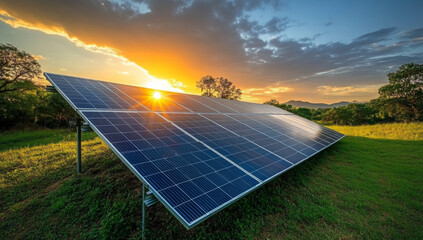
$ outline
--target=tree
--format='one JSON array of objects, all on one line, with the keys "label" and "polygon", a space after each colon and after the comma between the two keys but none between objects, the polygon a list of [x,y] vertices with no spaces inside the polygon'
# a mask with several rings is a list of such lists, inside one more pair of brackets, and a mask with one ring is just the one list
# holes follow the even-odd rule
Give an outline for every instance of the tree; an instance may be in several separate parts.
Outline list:
[{"label": "tree", "polygon": [[202,96],[213,97],[216,91],[217,86],[216,81],[212,76],[206,75],[208,76],[203,77],[198,81],[196,83],[197,88],[201,88],[200,89],[202,93]]},{"label": "tree", "polygon": [[295,114],[299,115],[299,116],[309,119],[313,118],[312,117],[312,110],[308,108],[305,108],[301,107],[297,109],[296,108]]},{"label": "tree", "polygon": [[396,72],[388,74],[389,84],[382,86],[379,90],[380,98],[385,102],[384,107],[391,114],[395,115],[398,120],[406,121],[411,120],[422,120],[423,116],[423,64],[408,63],[401,66]]},{"label": "tree", "polygon": [[8,92],[25,89],[30,89],[34,87],[34,85],[32,81],[35,77],[39,77],[41,73],[41,69],[40,65],[34,57],[24,51],[18,49],[10,44],[0,44],[0,93]]},{"label": "tree", "polygon": [[225,78],[221,77],[217,78],[208,75],[198,80],[200,81],[197,81],[196,85],[201,91],[203,96],[222,98],[226,99],[235,100],[239,100],[241,97],[242,93],[241,89],[235,87],[232,82]]},{"label": "tree", "polygon": [[272,105],[278,107],[280,103],[279,102],[279,101],[275,99],[271,99],[271,100],[266,101],[262,104],[264,104]]},{"label": "tree", "polygon": [[220,78],[217,79],[217,97],[220,98],[228,99],[233,100],[238,100],[240,99],[242,94],[241,89],[235,87],[232,82],[231,83],[228,79],[220,77]]}]

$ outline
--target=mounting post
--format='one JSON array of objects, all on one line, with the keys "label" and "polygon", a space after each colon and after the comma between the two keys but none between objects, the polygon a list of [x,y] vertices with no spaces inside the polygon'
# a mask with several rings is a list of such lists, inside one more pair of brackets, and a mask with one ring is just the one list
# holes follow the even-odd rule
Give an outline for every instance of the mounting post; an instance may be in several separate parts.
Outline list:
[{"label": "mounting post", "polygon": [[78,118],[76,123],[77,137],[77,169],[77,173],[81,173],[82,172],[81,169],[81,127],[82,125],[81,120],[82,119]]},{"label": "mounting post", "polygon": [[145,225],[146,209],[146,202],[145,204],[146,196],[146,190],[145,183],[143,183],[142,196],[143,200],[142,198],[142,240],[145,240]]}]

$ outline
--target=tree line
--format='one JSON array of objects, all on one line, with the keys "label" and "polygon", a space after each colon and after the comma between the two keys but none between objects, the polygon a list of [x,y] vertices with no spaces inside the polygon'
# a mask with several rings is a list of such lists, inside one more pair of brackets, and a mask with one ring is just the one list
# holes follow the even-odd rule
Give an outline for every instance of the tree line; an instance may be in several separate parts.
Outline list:
[{"label": "tree line", "polygon": [[[26,52],[18,49],[11,44],[0,44],[0,130],[5,130],[20,126],[24,127],[33,126],[39,126],[51,128],[60,127],[68,127],[70,121],[78,117],[76,113],[68,103],[58,93],[46,92],[45,87],[37,84],[34,79],[41,78],[41,66],[33,56]],[[423,64],[410,63],[402,66],[396,72],[388,74],[389,83],[379,89],[380,97],[372,100],[368,103],[354,103],[346,106],[327,109],[296,108],[273,99],[264,103],[271,104],[306,118],[328,124],[349,125],[372,124],[382,122],[400,122],[423,121]],[[213,97],[237,100],[241,99],[242,91],[226,78],[220,77],[205,76],[196,82],[203,96]]]},{"label": "tree line", "polygon": [[346,125],[356,125],[395,122],[400,122],[423,121],[423,64],[418,64],[411,63],[402,65],[397,71],[387,75],[389,83],[379,88],[379,97],[367,103],[353,103],[345,106],[326,109],[319,109],[297,108],[281,103],[274,99],[265,102],[265,104],[270,104],[312,120],[327,124]]},{"label": "tree line", "polygon": [[0,44],[0,130],[6,130],[15,127],[20,127],[39,126],[52,128],[69,126],[69,121],[75,119],[76,113],[66,101],[57,93],[46,92],[45,87],[37,84],[33,79],[41,78],[41,66],[33,56],[26,52],[18,49],[12,45],[8,44]]}]

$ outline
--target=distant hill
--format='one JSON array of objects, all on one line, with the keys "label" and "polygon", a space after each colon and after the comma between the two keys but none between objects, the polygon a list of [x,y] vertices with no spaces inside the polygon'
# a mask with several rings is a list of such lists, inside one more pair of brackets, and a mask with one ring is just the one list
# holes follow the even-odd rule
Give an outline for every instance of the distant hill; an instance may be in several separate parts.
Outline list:
[{"label": "distant hill", "polygon": [[292,105],[294,107],[302,107],[315,109],[322,108],[328,108],[344,106],[349,104],[352,102],[348,102],[344,101],[331,104],[319,103],[312,103],[304,101],[298,101],[292,100],[285,103],[286,104]]}]

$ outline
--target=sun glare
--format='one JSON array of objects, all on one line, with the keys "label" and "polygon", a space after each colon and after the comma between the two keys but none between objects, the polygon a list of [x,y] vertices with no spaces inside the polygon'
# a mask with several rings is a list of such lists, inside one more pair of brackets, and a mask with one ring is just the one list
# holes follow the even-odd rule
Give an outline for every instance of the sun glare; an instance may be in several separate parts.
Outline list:
[{"label": "sun glare", "polygon": [[159,92],[154,92],[153,97],[156,99],[160,99],[161,97],[161,93]]}]

